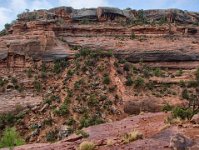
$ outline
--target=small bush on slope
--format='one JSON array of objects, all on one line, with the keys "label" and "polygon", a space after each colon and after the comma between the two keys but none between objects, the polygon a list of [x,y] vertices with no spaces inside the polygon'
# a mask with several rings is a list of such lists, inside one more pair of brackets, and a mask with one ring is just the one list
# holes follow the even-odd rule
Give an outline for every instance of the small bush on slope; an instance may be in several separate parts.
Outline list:
[{"label": "small bush on slope", "polygon": [[9,148],[13,148],[15,146],[19,146],[25,144],[24,140],[20,137],[18,133],[17,133],[15,128],[6,128],[3,134],[3,136],[0,141],[0,148],[9,147]]},{"label": "small bush on slope", "polygon": [[81,143],[79,147],[79,150],[94,150],[95,148],[95,146],[93,142],[85,141]]}]

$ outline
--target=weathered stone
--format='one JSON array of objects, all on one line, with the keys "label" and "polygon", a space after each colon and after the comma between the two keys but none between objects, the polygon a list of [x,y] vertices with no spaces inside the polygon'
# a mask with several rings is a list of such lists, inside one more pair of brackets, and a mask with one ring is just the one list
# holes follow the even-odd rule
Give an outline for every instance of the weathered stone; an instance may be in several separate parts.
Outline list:
[{"label": "weathered stone", "polygon": [[39,135],[40,130],[38,128],[36,129],[32,132],[31,136],[34,136],[32,137]]},{"label": "weathered stone", "polygon": [[199,124],[199,113],[197,114],[196,114],[192,117],[191,122],[197,124]]},{"label": "weathered stone", "polygon": [[98,17],[97,19],[97,14],[96,9],[92,8],[94,9],[85,9],[75,10],[72,15],[72,19],[75,21],[87,20],[90,21],[97,21]]},{"label": "weathered stone", "polygon": [[190,145],[191,147],[191,143],[193,143],[188,139],[182,135],[181,134],[177,134],[173,136],[172,136],[170,140],[170,146],[169,147],[175,150],[187,150]]},{"label": "weathered stone", "polygon": [[122,18],[126,19],[127,18],[124,14],[123,11],[117,8],[105,7],[99,7],[97,10],[97,14],[100,21],[114,20],[118,18]]},{"label": "weathered stone", "polygon": [[62,125],[60,128],[58,135],[58,138],[61,140],[67,137],[71,134],[71,131],[69,127],[70,126]]},{"label": "weathered stone", "polygon": [[124,112],[131,115],[134,114],[138,114],[142,111],[151,112],[156,112],[160,111],[160,108],[157,102],[158,101],[152,100],[151,99],[149,100],[133,101],[126,102],[124,106]]},{"label": "weathered stone", "polygon": [[42,112],[46,110],[49,106],[49,104],[45,104],[39,111],[40,112]]}]

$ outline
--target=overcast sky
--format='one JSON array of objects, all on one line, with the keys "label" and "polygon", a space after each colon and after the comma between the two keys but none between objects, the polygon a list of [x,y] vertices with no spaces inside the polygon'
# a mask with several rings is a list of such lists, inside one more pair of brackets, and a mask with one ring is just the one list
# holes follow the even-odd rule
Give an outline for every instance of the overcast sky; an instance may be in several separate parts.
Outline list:
[{"label": "overcast sky", "polygon": [[157,8],[161,9],[170,8],[176,8],[186,10],[194,11],[198,11],[199,13],[199,0],[0,0],[0,30],[3,29],[5,23],[9,23],[13,20],[16,19],[17,14],[21,13],[22,12],[26,9],[34,10],[35,9],[48,9],[53,7],[62,6],[71,6],[75,8],[86,8],[91,7],[106,6],[122,8],[126,8],[129,7],[133,9],[153,9]]}]

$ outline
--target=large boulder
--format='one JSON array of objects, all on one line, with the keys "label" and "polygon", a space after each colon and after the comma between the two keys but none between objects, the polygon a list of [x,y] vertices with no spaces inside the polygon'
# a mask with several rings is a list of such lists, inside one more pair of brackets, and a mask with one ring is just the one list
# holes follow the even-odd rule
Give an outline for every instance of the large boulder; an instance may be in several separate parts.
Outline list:
[{"label": "large boulder", "polygon": [[170,146],[168,146],[174,150],[187,150],[189,146],[193,145],[192,144],[192,141],[181,134],[179,134],[179,133],[171,137],[170,142]]},{"label": "large boulder", "polygon": [[124,106],[124,112],[130,115],[135,114],[137,115],[138,114],[143,111],[146,112],[156,112],[160,111],[161,107],[158,104],[156,100],[149,99],[147,100],[146,98],[145,100],[135,101],[130,101],[126,102],[126,104]]},{"label": "large boulder", "polygon": [[[99,7],[97,10],[97,15],[99,20],[102,21],[112,20],[119,19],[123,19],[121,18],[126,19],[128,15],[128,14],[126,11],[124,14],[123,10],[117,9],[119,8],[105,7]],[[124,15],[126,14],[127,16]]]},{"label": "large boulder", "polygon": [[97,19],[97,13],[95,8],[91,8],[89,9],[85,9],[75,10],[72,14],[72,20],[75,21],[80,21],[85,19],[91,21],[97,21],[98,17]]}]

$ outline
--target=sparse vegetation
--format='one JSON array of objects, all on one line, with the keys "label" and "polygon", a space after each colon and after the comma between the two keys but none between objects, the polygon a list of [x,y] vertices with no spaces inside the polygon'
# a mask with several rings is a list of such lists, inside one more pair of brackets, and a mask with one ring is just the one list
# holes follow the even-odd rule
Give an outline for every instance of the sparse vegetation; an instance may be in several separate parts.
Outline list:
[{"label": "sparse vegetation", "polygon": [[183,74],[183,70],[181,69],[179,70],[177,70],[176,75],[177,76],[182,76]]},{"label": "sparse vegetation", "polygon": [[198,68],[195,73],[196,80],[199,81],[199,68]]},{"label": "sparse vegetation", "polygon": [[104,74],[103,83],[108,85],[108,83],[109,85],[111,81],[109,76],[107,75],[109,74]]},{"label": "sparse vegetation", "polygon": [[54,131],[48,131],[50,132],[46,133],[46,141],[49,142],[54,142],[57,138],[58,131],[56,130],[52,130]]},{"label": "sparse vegetation", "polygon": [[95,115],[90,117],[91,116],[86,115],[80,119],[80,126],[81,128],[85,127],[89,127],[90,126],[99,124],[104,123],[104,119],[103,121],[100,117]]},{"label": "sparse vegetation", "polygon": [[133,81],[131,77],[128,77],[125,83],[126,86],[132,86],[133,85]]},{"label": "sparse vegetation", "polygon": [[172,105],[171,107],[171,105],[167,103],[167,104],[164,105],[162,109],[162,110],[166,112],[171,111],[172,111],[173,107]]},{"label": "sparse vegetation", "polygon": [[4,129],[6,125],[7,125],[11,126],[15,123],[16,119],[15,115],[11,113],[6,113],[8,114],[4,114],[0,115],[0,129]]},{"label": "sparse vegetation", "polygon": [[3,87],[7,82],[4,78],[0,77],[0,87]]},{"label": "sparse vegetation", "polygon": [[40,81],[35,80],[33,83],[34,87],[34,89],[37,91],[35,92],[39,92],[38,93],[42,91],[42,85]]},{"label": "sparse vegetation", "polygon": [[189,108],[175,107],[172,111],[172,115],[174,118],[178,118],[178,117],[182,119],[191,119],[191,118],[193,115],[193,111]]},{"label": "sparse vegetation", "polygon": [[136,37],[135,33],[133,32],[132,31],[130,38],[132,40],[134,40]]},{"label": "sparse vegetation", "polygon": [[67,103],[63,103],[59,108],[55,110],[55,113],[60,116],[64,116],[68,114],[69,114],[68,104]]},{"label": "sparse vegetation", "polygon": [[139,77],[134,81],[134,87],[136,88],[140,88],[144,87],[144,85],[145,83],[143,78]]},{"label": "sparse vegetation", "polygon": [[62,72],[63,70],[67,65],[66,60],[56,60],[54,63],[54,70],[53,68],[54,73],[58,74]]},{"label": "sparse vegetation", "polygon": [[159,77],[163,75],[163,73],[161,69],[159,68],[155,68],[153,72],[156,77]]},{"label": "sparse vegetation", "polygon": [[184,89],[182,92],[182,98],[188,100],[189,100],[189,93],[187,89]]},{"label": "sparse vegetation", "polygon": [[84,138],[88,138],[89,136],[89,134],[83,130],[79,130],[75,133],[78,135],[80,135]]},{"label": "sparse vegetation", "polygon": [[9,147],[11,149],[15,146],[19,146],[25,144],[25,142],[20,136],[17,132],[15,128],[6,128],[3,133],[3,135],[0,140],[0,148],[4,148]]},{"label": "sparse vegetation", "polygon": [[28,70],[26,70],[26,73],[29,79],[30,77],[31,79],[32,75],[33,72],[31,68],[28,68]]}]

